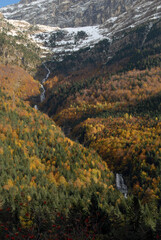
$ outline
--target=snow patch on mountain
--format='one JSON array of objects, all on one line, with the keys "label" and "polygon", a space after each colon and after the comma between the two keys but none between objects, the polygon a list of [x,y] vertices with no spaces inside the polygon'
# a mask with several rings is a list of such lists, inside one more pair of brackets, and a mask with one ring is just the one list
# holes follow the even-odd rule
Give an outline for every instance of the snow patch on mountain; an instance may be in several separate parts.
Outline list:
[{"label": "snow patch on mountain", "polygon": [[74,27],[91,25],[95,25],[104,23],[107,19],[111,17],[115,17],[130,7],[133,2],[138,0],[119,0],[115,1],[107,0],[78,0],[80,1],[72,0],[69,1],[65,0],[32,0],[28,1],[24,0],[21,0],[20,3],[1,8],[0,10],[8,19],[12,19],[25,20],[33,24],[40,24],[53,26],[66,27]]},{"label": "snow patch on mountain", "polygon": [[49,32],[40,33],[36,34],[33,34],[32,37],[34,41],[40,43],[45,46],[49,48],[51,52],[55,53],[57,57],[57,53],[69,53],[80,50],[80,49],[88,47],[93,47],[96,43],[100,41],[100,40],[107,39],[112,40],[106,36],[104,36],[104,32],[98,27],[100,26],[89,26],[87,27],[68,28],[64,28]]},{"label": "snow patch on mountain", "polygon": [[[104,24],[92,26],[76,27],[72,28],[70,27],[66,28],[54,27],[43,25],[30,25],[27,21],[21,20],[9,20],[7,21],[15,27],[7,33],[13,36],[16,36],[16,34],[25,33],[28,39],[36,44],[40,48],[42,49],[42,57],[46,57],[47,54],[50,53],[58,60],[62,59],[62,56],[66,55],[84,48],[88,47],[92,48],[95,44],[104,39],[108,39],[111,43],[114,39],[116,40],[122,38],[124,35],[124,31],[131,31],[131,29],[143,24],[151,27],[147,27],[147,32],[145,33],[145,37],[142,42],[142,46],[144,44],[146,37],[152,26],[155,21],[161,19],[161,5],[160,0],[146,1],[148,0],[135,0],[129,10],[117,16],[113,16],[106,20]],[[44,0],[40,1],[36,0],[26,4],[26,1],[20,1],[23,3],[17,5],[17,9],[21,8],[25,4],[25,9],[37,4],[38,4],[39,9],[40,7],[43,12],[46,5]],[[90,1],[84,3],[74,3],[71,7],[74,12],[76,8],[89,8]],[[68,1],[61,1],[61,5],[70,3]],[[62,14],[61,17],[67,20],[66,16]],[[44,13],[45,18],[48,12]],[[54,0],[50,0],[52,4]],[[12,4],[9,8],[13,8]],[[21,14],[29,14],[24,12]],[[8,12],[9,7],[7,7]]]}]

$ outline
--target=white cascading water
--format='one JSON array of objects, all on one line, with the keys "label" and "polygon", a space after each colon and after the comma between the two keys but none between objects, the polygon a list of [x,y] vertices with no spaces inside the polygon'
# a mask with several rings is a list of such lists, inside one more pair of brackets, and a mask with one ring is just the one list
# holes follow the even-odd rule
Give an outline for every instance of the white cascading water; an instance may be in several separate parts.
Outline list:
[{"label": "white cascading water", "polygon": [[34,107],[37,111],[38,110],[38,106],[36,105],[34,105]]},{"label": "white cascading water", "polygon": [[[42,81],[41,86],[42,92],[41,90],[40,100],[41,104],[45,99],[45,92],[46,92],[43,84],[46,82],[49,77],[50,73],[51,73],[49,68],[44,64],[46,63],[43,63],[44,66],[47,71],[47,73],[45,77]],[[37,110],[38,110],[38,106],[36,105],[33,107]]]},{"label": "white cascading water", "polygon": [[[118,174],[117,172],[116,177],[116,186],[119,191],[123,193],[125,198],[127,197],[127,193],[128,193],[127,187],[124,183],[124,178],[123,180],[122,174]],[[43,85],[47,80],[49,77],[50,73],[51,73],[49,68],[44,64],[46,63],[43,63],[44,66],[47,71],[46,77],[42,80],[41,86],[42,90],[40,97],[40,102],[43,102],[45,99],[45,92],[46,92],[44,87]],[[36,105],[33,107],[37,110],[38,110],[38,106]]]},{"label": "white cascading water", "polygon": [[42,81],[41,88],[42,88],[42,92],[40,96],[40,100],[42,103],[45,99],[45,89],[43,85],[47,80],[49,77],[50,73],[51,73],[49,69],[45,64],[44,62],[43,64],[44,66],[47,71],[47,75],[46,76]]},{"label": "white cascading water", "polygon": [[127,187],[124,182],[124,180],[122,176],[122,174],[120,174],[116,173],[116,186],[119,191],[124,194],[124,197],[127,198],[127,195],[128,191]]},{"label": "white cascading water", "polygon": [[41,89],[40,102],[42,103],[45,99],[45,89],[42,83],[41,85],[41,87],[42,91]]}]

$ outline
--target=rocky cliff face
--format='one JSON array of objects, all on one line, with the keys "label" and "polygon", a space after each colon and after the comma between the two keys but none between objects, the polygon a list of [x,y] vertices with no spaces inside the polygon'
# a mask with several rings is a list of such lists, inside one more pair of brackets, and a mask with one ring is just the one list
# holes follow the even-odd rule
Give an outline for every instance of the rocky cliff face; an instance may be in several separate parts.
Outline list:
[{"label": "rocky cliff face", "polygon": [[[146,46],[148,37],[154,38],[157,35],[157,41],[160,41],[161,4],[159,0],[137,0],[133,1],[131,0],[117,1],[101,0],[98,2],[97,0],[93,1],[81,0],[77,3],[73,0],[69,2],[49,0],[48,1],[40,0],[23,0],[18,4],[12,5],[2,9],[2,10],[8,18],[21,17],[24,19],[32,17],[35,22],[43,23],[41,21],[51,21],[50,15],[52,4],[55,4],[57,10],[53,16],[53,17],[58,16],[57,22],[61,25],[66,26],[65,24],[74,24],[75,28],[65,27],[67,28],[54,27],[43,25],[31,25],[27,22],[20,20],[9,20],[0,22],[0,27],[4,28],[4,22],[7,22],[5,24],[13,25],[13,29],[9,30],[7,25],[5,30],[7,34],[6,39],[10,34],[12,38],[16,37],[16,44],[23,43],[28,39],[41,50],[40,57],[45,58],[50,54],[53,63],[52,70],[58,69],[67,73],[71,71],[76,71],[81,67],[86,67],[88,63],[95,68],[96,65],[101,64],[105,65],[111,63],[112,67],[114,65],[112,61],[116,62],[117,58],[124,59],[125,61],[125,57],[120,57],[121,55],[137,55],[133,53],[135,49],[139,49],[139,53]],[[10,57],[14,50],[10,50],[8,55],[8,49],[15,44],[10,43],[9,46],[3,47],[3,52],[0,51],[0,61],[2,56],[2,63],[6,63],[6,59],[11,61],[12,57]],[[91,17],[97,13],[102,16],[108,12],[107,2],[111,7],[111,17],[106,20],[102,20],[104,24],[98,24],[100,22]],[[29,60],[34,58],[29,53],[32,51],[28,51],[29,59],[25,65],[32,67],[34,61]],[[80,17],[80,22],[76,24],[75,23],[78,12],[87,17]],[[68,18],[69,12],[73,12],[73,16],[69,20],[74,19],[71,22],[67,20]],[[157,47],[154,51],[160,54],[160,50],[158,50],[158,45],[155,41],[154,47]],[[62,8],[68,3],[70,5],[69,9]],[[84,24],[89,26],[76,27],[78,25]],[[20,59],[24,61],[24,53]],[[76,11],[76,9],[80,9],[82,6],[82,11]],[[96,22],[97,26],[90,26]],[[37,12],[42,10],[42,15]],[[22,38],[22,32],[26,35]],[[149,48],[153,47],[153,43],[151,44]],[[131,67],[134,65],[132,59]],[[17,49],[19,47],[13,47],[13,49]],[[128,53],[124,54],[124,49]],[[44,9],[46,9],[50,7],[49,11]],[[86,23],[87,19],[88,18],[89,23]],[[118,7],[122,5],[122,9]],[[120,15],[122,11],[126,11]],[[127,57],[126,61],[130,61]],[[39,52],[36,49],[36,54]],[[14,59],[15,64],[17,60]]]},{"label": "rocky cliff face", "polygon": [[0,10],[8,19],[12,19],[25,20],[33,24],[40,24],[52,26],[67,27],[90,26],[104,23],[107,19],[111,17],[115,17],[122,13],[126,12],[136,0],[77,0],[21,0],[20,3],[8,6],[0,9]]}]

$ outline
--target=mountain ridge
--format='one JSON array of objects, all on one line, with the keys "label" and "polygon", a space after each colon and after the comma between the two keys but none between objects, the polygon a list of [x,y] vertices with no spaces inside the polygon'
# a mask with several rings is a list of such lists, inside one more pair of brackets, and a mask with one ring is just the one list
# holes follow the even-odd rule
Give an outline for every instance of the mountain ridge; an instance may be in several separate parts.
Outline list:
[{"label": "mountain ridge", "polygon": [[[6,63],[0,67],[0,134],[0,239],[27,239],[89,240],[93,239],[105,240],[118,239],[122,240],[159,239],[161,235],[161,131],[161,8],[159,0],[149,1],[134,1],[126,12],[118,12],[119,16],[113,15],[101,24],[93,26],[88,21],[88,26],[69,28],[52,27],[43,25],[29,24],[26,20],[1,19],[0,26],[1,33],[4,38],[0,38],[0,63]],[[20,4],[20,14],[23,6],[31,6],[26,13],[39,2],[39,7],[44,11],[43,5],[44,1],[22,0]],[[17,66],[10,67],[8,63],[21,66],[29,72],[36,73],[35,78],[40,80],[41,84]],[[118,180],[118,176],[125,182],[127,195],[122,194]],[[93,4],[99,1],[77,1],[70,2],[80,7],[80,2]],[[67,8],[69,1],[59,1],[61,7]],[[37,97],[31,107],[27,101]],[[89,7],[88,12],[91,19],[93,9]],[[46,1],[45,6],[50,6],[50,1]],[[118,1],[123,4],[131,1]],[[113,5],[118,2],[113,0]]]},{"label": "mountain ridge", "polygon": [[[113,48],[113,43],[115,44],[116,41],[120,40],[120,44],[122,44],[121,42],[124,37],[137,26],[145,24],[151,28],[154,23],[161,18],[161,6],[159,0],[149,1],[144,0],[140,1],[136,0],[130,6],[130,2],[128,2],[129,6],[128,10],[116,16],[111,17],[105,20],[103,24],[99,24],[99,22],[94,26],[89,23],[82,27],[66,28],[68,27],[62,28],[56,27],[55,29],[50,28],[44,25],[44,31],[35,32],[30,36],[37,44],[41,44],[46,51],[53,53],[55,60],[58,55],[59,61],[65,56],[69,54],[80,49],[88,47],[92,48],[95,44],[104,39],[108,39],[112,44],[110,44],[110,52],[113,54],[118,47],[119,46]],[[16,20],[8,20],[13,22],[11,24],[16,24]],[[40,25],[30,25],[34,27],[39,28]],[[12,18],[12,14],[8,13],[9,18]],[[36,3],[36,1],[31,1],[27,3]],[[7,6],[7,8],[3,8],[0,10],[6,9],[6,11],[9,11]],[[41,2],[43,7],[44,2],[43,0]],[[26,0],[21,3],[26,3]],[[110,53],[108,58],[111,58]],[[92,17],[88,14],[90,19]],[[44,17],[46,18],[45,12]],[[24,14],[24,19],[26,18]],[[31,8],[33,5],[31,4]],[[99,10],[100,12],[103,10]]]},{"label": "mountain ridge", "polygon": [[17,4],[11,5],[0,9],[6,18],[12,19],[25,20],[33,24],[40,24],[52,26],[67,27],[74,27],[91,25],[95,25],[104,23],[108,18],[117,16],[122,13],[127,11],[132,3],[133,3],[137,0],[118,0],[120,1],[112,0],[93,0],[95,1],[89,0],[81,0],[78,2],[74,0],[70,1],[58,0],[53,0],[47,1],[41,0],[29,0],[31,1],[22,0]]}]

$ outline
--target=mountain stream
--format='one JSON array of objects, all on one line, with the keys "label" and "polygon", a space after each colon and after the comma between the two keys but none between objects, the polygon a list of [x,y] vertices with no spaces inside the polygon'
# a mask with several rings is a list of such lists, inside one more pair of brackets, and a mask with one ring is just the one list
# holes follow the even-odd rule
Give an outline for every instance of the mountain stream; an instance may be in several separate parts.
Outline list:
[{"label": "mountain stream", "polygon": [[[123,193],[125,198],[127,197],[128,190],[126,184],[125,186],[124,180],[122,176],[122,174],[120,174],[116,173],[116,186],[119,191]],[[42,92],[41,90],[40,100],[41,104],[45,99],[45,93],[46,91],[44,87],[44,83],[48,80],[49,77],[51,72],[49,68],[44,64],[46,63],[43,63],[44,66],[47,71],[47,73],[44,79],[42,80],[41,84]],[[33,107],[37,110],[38,110],[38,106],[36,105]]]},{"label": "mountain stream", "polygon": [[[44,83],[48,80],[49,77],[51,72],[49,68],[44,64],[46,63],[43,63],[44,66],[47,71],[47,73],[45,77],[41,82],[41,90],[42,88],[41,92],[40,99],[41,104],[45,99],[45,93],[46,91],[44,87]],[[38,110],[38,106],[36,105],[33,107],[37,110]]]},{"label": "mountain stream", "polygon": [[51,73],[49,68],[44,64],[46,63],[43,63],[44,66],[47,71],[46,77],[43,79],[41,84],[42,92],[40,96],[40,100],[42,103],[45,99],[45,89],[43,84],[48,80],[50,73]]}]

